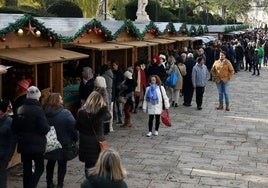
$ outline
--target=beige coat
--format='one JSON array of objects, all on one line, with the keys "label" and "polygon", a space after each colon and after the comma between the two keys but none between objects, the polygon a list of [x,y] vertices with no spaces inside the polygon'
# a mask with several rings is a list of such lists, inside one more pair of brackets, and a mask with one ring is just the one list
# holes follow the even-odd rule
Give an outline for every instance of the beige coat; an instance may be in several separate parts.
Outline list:
[{"label": "beige coat", "polygon": [[[179,78],[175,87],[172,88],[176,90],[182,89],[183,83],[183,79],[181,74],[177,66],[178,65],[172,64],[167,72],[168,76],[169,75],[174,71],[178,73],[179,74]],[[185,71],[186,73],[186,70]]]}]

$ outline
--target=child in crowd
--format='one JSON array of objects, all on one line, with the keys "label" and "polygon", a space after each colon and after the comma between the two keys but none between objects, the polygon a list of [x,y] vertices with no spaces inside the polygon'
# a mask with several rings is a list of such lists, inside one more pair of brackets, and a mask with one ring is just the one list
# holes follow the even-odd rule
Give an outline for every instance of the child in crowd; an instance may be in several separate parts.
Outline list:
[{"label": "child in crowd", "polygon": [[[169,99],[167,96],[165,89],[161,84],[161,81],[158,75],[153,75],[149,77],[150,84],[151,85],[146,88],[145,97],[143,104],[143,110],[144,112],[149,114],[149,121],[148,125],[149,127],[149,131],[146,136],[150,137],[154,134],[154,136],[158,136],[158,132],[160,123],[160,116],[162,112],[163,108],[163,103],[166,109],[170,108]],[[155,130],[152,134],[153,122],[155,116]]]}]

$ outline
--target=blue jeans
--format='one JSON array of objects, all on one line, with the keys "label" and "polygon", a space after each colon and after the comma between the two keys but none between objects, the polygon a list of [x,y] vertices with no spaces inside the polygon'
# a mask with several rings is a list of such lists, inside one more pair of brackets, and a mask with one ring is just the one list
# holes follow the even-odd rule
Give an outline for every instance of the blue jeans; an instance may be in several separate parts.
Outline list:
[{"label": "blue jeans", "polygon": [[225,83],[221,81],[222,82],[216,83],[219,95],[219,102],[222,103],[223,103],[223,96],[225,99],[225,103],[228,104],[229,104],[230,100],[229,102],[229,81],[228,81]]}]

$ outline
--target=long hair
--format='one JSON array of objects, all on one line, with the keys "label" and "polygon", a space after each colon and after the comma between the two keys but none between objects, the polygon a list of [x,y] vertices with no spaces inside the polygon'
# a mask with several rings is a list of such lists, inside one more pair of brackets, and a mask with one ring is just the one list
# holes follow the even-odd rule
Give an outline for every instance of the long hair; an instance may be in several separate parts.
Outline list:
[{"label": "long hair", "polygon": [[99,112],[99,110],[107,105],[104,98],[103,97],[99,92],[95,91],[93,91],[88,97],[85,103],[85,106],[86,112],[90,113],[94,113],[94,114],[98,112]]},{"label": "long hair", "polygon": [[57,109],[61,107],[62,105],[60,101],[60,95],[61,97],[60,93],[51,93],[47,101],[47,107],[49,107],[53,109]]},{"label": "long hair", "polygon": [[151,78],[154,77],[156,78],[156,84],[160,86],[162,83],[160,77],[157,75],[151,75],[148,80],[149,85],[151,82]]},{"label": "long hair", "polygon": [[105,178],[110,174],[111,178],[111,180],[116,181],[123,180],[126,176],[126,171],[123,167],[122,165],[120,156],[118,152],[113,149],[109,148],[110,149],[103,150],[100,154],[95,166],[89,170],[89,175],[96,175]]}]

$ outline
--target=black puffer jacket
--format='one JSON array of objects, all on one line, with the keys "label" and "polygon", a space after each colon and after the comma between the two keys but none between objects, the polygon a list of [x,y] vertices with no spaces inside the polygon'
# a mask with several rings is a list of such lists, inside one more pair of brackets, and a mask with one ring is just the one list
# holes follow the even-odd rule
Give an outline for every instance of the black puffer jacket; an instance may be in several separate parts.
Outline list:
[{"label": "black puffer jacket", "polygon": [[45,136],[50,129],[45,114],[38,101],[34,99],[26,99],[23,105],[19,107],[17,111],[17,115],[15,116],[13,121],[12,128],[15,134],[17,135],[18,139],[18,152],[21,153],[29,154],[40,153],[44,153],[45,151],[46,142],[46,138]]},{"label": "black puffer jacket", "polygon": [[[75,125],[76,121],[70,111],[61,107],[57,109],[53,109],[49,107],[48,106],[45,110],[46,116],[50,125],[50,126],[54,126],[56,130],[57,136],[58,141],[60,142],[63,148],[78,140],[78,134],[76,130],[75,129]],[[46,159],[59,160],[60,160],[64,159],[62,150],[60,149],[61,150],[57,150],[47,153],[45,156]]]},{"label": "black puffer jacket", "polygon": [[[105,107],[100,109],[98,113],[94,114],[90,113],[87,113],[85,109],[78,110],[78,114],[76,127],[79,132],[79,160],[83,162],[96,163],[97,160],[100,152],[99,144],[98,141],[102,141],[105,139],[104,136],[103,122],[110,120],[111,116],[110,112],[109,112],[107,107]],[[96,136],[95,135],[93,129],[95,130]]]}]

